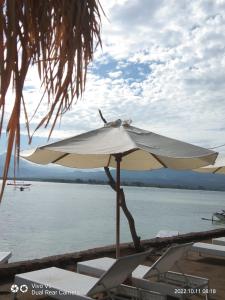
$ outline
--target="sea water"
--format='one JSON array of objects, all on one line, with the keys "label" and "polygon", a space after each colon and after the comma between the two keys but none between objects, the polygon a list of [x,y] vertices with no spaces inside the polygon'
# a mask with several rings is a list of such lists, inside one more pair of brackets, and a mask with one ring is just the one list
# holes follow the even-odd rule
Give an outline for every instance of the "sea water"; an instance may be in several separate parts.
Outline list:
[{"label": "sea water", "polygon": [[[12,251],[13,255],[11,261],[30,259],[76,251],[115,243],[115,198],[115,192],[105,185],[70,184],[60,183],[32,182],[31,188],[21,191],[11,186],[7,186],[0,208],[0,251]],[[200,218],[211,218],[213,212],[225,208],[225,192],[181,190],[140,187],[124,187],[127,205],[134,217],[138,234],[143,239],[153,238],[159,230],[176,230],[182,233],[214,229],[224,226],[220,224],[213,224],[209,221],[205,221]],[[130,231],[125,217],[121,211],[121,242],[131,241]]]}]

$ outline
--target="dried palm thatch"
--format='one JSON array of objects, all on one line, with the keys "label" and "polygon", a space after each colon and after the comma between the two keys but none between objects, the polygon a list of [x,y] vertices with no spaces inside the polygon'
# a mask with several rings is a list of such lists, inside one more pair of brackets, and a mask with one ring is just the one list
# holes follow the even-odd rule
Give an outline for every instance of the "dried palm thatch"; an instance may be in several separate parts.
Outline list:
[{"label": "dried palm thatch", "polygon": [[[70,108],[74,100],[78,98],[84,90],[88,63],[92,60],[96,45],[101,44],[100,31],[101,20],[100,18],[101,6],[98,0],[0,0],[0,72],[1,76],[0,97],[0,135],[2,133],[7,90],[13,86],[15,98],[7,101],[14,101],[12,112],[8,121],[6,131],[8,135],[8,142],[6,158],[3,174],[3,182],[0,197],[1,200],[7,177],[12,152],[14,151],[15,157],[19,158],[20,144],[20,114],[23,108],[27,124],[28,134],[30,138],[28,117],[26,109],[26,103],[23,97],[23,90],[24,84],[29,67],[34,64],[38,67],[38,71],[44,90],[44,95],[48,97],[49,109],[47,113],[42,119],[36,129],[42,126],[46,126],[51,122],[50,136],[59,116]],[[37,104],[37,109],[42,101],[43,97]]]}]

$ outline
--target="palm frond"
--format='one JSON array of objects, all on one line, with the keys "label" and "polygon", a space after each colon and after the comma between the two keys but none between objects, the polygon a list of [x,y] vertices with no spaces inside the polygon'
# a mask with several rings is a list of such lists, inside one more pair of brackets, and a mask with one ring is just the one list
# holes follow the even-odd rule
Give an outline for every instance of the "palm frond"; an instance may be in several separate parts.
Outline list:
[{"label": "palm frond", "polygon": [[28,116],[26,108],[26,99],[23,98],[23,89],[28,70],[31,65],[37,66],[41,84],[44,87],[46,96],[48,97],[49,109],[43,117],[36,129],[43,125],[47,126],[51,121],[54,115],[53,125],[50,130],[50,136],[59,116],[70,108],[74,98],[77,100],[82,94],[84,90],[88,63],[93,59],[93,55],[96,45],[101,44],[100,30],[101,28],[101,19],[100,14],[102,10],[99,0],[4,0],[0,1],[0,71],[1,75],[0,98],[0,136],[3,128],[6,100],[6,94],[10,87],[11,82],[14,89],[15,98],[8,101],[14,101],[13,109],[9,120],[7,123],[8,143],[6,159],[4,168],[2,189],[0,195],[1,200],[6,181],[9,168],[10,159],[13,149],[16,155],[19,156],[20,146],[20,117],[21,109],[24,109],[27,130],[30,137],[29,128]]}]

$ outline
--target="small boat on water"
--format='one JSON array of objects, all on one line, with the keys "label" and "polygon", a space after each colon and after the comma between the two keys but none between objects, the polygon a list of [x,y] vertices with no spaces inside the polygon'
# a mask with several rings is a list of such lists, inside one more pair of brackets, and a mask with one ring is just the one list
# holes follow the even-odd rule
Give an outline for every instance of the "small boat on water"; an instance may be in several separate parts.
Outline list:
[{"label": "small boat on water", "polygon": [[215,217],[219,220],[225,222],[225,210],[221,210],[221,212],[215,212],[212,217],[212,221],[214,216]]},{"label": "small boat on water", "polygon": [[14,182],[10,182],[6,184],[9,185],[17,187],[27,187],[31,186],[31,183],[22,183],[24,182],[18,183]]},{"label": "small boat on water", "polygon": [[27,189],[29,189],[32,184],[31,183],[17,182],[10,182],[6,184],[9,186],[13,186],[15,190],[18,189],[21,191],[23,191]]}]

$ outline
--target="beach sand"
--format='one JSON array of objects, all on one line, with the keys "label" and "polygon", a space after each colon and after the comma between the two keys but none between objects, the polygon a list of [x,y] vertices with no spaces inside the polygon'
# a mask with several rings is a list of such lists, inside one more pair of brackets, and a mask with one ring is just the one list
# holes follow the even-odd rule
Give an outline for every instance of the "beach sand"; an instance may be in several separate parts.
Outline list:
[{"label": "beach sand", "polygon": [[[185,273],[197,276],[208,278],[210,287],[215,294],[213,293],[210,294],[210,300],[221,300],[225,299],[225,259],[220,259],[209,257],[201,257],[196,253],[191,253],[179,262],[179,268]],[[13,282],[0,282],[0,300],[11,300],[11,296],[8,292],[12,283]],[[18,299],[31,300],[35,299],[48,300],[53,299],[48,297],[40,298],[23,294],[24,295],[18,296]],[[201,294],[197,296],[192,296],[191,300],[192,299],[205,299]],[[67,269],[74,271],[74,266],[68,266]],[[148,262],[147,264],[151,265],[157,257]],[[179,271],[176,266],[171,271]]]}]

